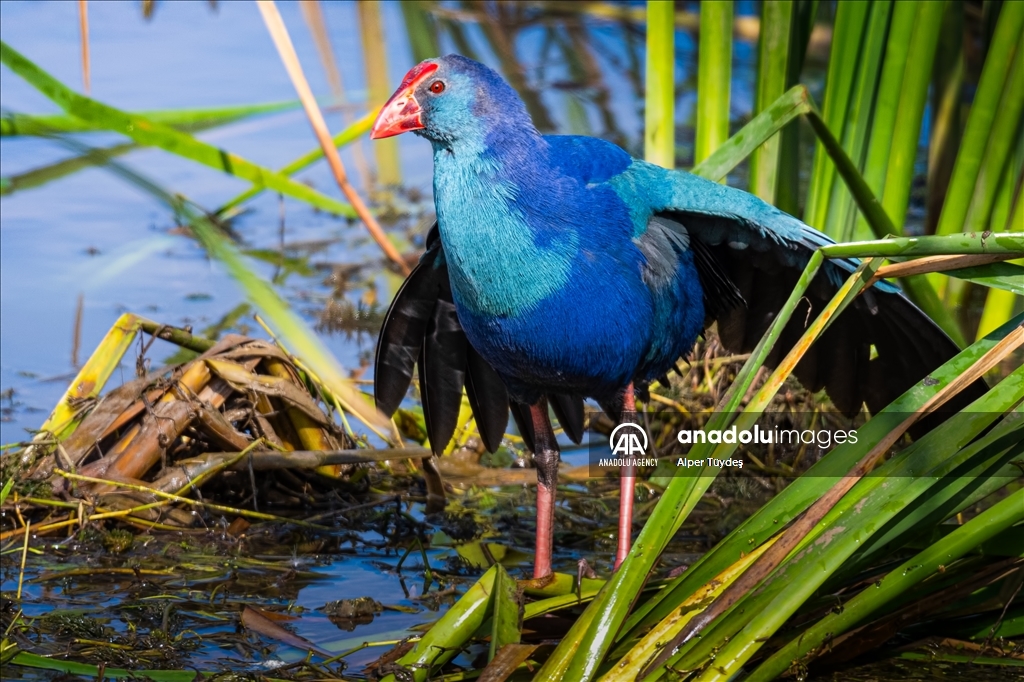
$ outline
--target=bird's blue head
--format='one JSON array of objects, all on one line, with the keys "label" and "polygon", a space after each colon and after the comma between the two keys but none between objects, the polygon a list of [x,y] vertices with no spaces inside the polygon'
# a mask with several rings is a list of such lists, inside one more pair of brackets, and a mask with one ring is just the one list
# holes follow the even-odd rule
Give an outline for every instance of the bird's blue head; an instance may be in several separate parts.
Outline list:
[{"label": "bird's blue head", "polygon": [[478,147],[484,145],[490,136],[521,132],[536,136],[536,131],[519,96],[495,71],[484,65],[460,55],[454,54],[423,61],[408,72],[399,87],[381,110],[371,130],[371,139],[380,139],[412,131],[429,139],[437,146],[449,149],[460,146]]}]

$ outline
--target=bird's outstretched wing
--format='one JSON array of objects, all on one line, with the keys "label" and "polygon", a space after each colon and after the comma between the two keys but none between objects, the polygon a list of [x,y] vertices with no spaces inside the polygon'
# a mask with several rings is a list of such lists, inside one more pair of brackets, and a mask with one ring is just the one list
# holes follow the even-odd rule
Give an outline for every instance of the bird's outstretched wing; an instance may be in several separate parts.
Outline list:
[{"label": "bird's outstretched wing", "polygon": [[[728,291],[731,282],[745,303],[707,306],[718,325],[719,335],[725,348],[740,353],[752,351],[792,292],[813,250],[832,242],[827,236],[745,193],[712,183],[713,200],[708,207],[692,200],[685,206],[661,211],[651,225],[687,234],[705,291]],[[825,390],[839,410],[849,415],[857,412],[865,402],[872,413],[880,410],[957,353],[959,348],[930,318],[907,299],[897,286],[881,281],[859,296],[812,346],[793,372],[810,391]],[[855,259],[828,260],[811,284],[766,362],[773,368],[794,345],[807,326],[832,298],[844,280],[860,265]],[[986,387],[981,381],[962,393],[956,404],[963,405],[980,396]],[[731,213],[721,207],[733,193],[744,213]],[[708,181],[680,173],[687,183]]]},{"label": "bird's outstretched wing", "polygon": [[[387,415],[393,415],[404,398],[412,381],[414,367],[418,368],[421,397],[428,436],[434,452],[440,455],[456,429],[464,386],[485,448],[492,452],[498,448],[507,426],[510,404],[508,393],[500,377],[469,343],[456,315],[442,243],[435,224],[428,233],[426,252],[397,293],[385,317],[376,349],[374,381],[376,406]],[[558,394],[549,396],[554,411],[565,431],[574,442],[580,443],[583,433],[583,402],[582,397]],[[527,406],[513,404],[512,408],[527,446],[534,449]]]}]

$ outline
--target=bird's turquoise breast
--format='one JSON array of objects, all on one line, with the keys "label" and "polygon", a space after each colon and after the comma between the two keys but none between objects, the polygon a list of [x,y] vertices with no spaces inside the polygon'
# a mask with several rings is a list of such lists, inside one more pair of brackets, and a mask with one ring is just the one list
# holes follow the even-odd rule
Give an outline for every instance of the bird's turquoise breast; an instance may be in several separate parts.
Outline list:
[{"label": "bird's turquoise breast", "polygon": [[[578,234],[569,229],[540,241],[516,205],[519,193],[515,185],[498,177],[486,159],[479,159],[470,165],[446,158],[449,152],[442,152],[435,162],[434,193],[441,239],[445,245],[453,291],[462,308],[481,314],[504,317],[522,315],[537,308],[540,302],[567,284],[574,254],[579,247]],[[529,276],[540,272],[543,276]]]},{"label": "bird's turquoise breast", "polygon": [[435,201],[457,313],[471,343],[501,374],[515,395],[532,399],[531,387],[559,387],[591,395],[624,387],[649,347],[653,300],[640,275],[644,259],[631,240],[630,220],[626,207],[614,199],[609,188],[586,187],[568,177],[555,175],[526,184],[482,155],[469,163],[442,150],[435,154]]}]

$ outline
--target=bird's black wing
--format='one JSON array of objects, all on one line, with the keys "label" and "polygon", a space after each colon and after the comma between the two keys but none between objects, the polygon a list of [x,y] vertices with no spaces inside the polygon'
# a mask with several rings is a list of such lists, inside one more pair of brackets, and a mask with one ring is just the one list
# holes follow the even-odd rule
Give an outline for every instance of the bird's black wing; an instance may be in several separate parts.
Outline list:
[{"label": "bird's black wing", "polygon": [[[839,411],[854,415],[865,402],[872,413],[879,411],[958,352],[958,347],[935,323],[891,284],[879,283],[855,299],[843,314],[836,318],[798,364],[793,373],[811,391],[825,390]],[[813,250],[830,242],[826,236],[803,225],[798,238],[782,237],[744,217],[677,210],[659,214],[657,221],[663,228],[685,232],[695,255],[695,261],[706,295],[714,298],[707,307],[725,348],[738,353],[750,352],[764,334],[794,288]],[[827,261],[807,290],[767,360],[769,367],[777,365],[857,266],[856,260]],[[980,396],[987,387],[980,381],[963,392],[949,409],[957,409]]]},{"label": "bird's black wing", "polygon": [[[507,426],[510,403],[507,391],[499,375],[476,351],[468,341],[456,315],[442,243],[435,223],[428,234],[425,253],[397,293],[384,319],[376,350],[374,379],[376,406],[387,415],[393,415],[406,395],[417,364],[424,415],[429,440],[434,451],[440,454],[451,439],[457,424],[463,387],[466,391],[484,446],[492,452],[498,448]],[[568,435],[578,444],[583,437],[583,399],[578,396],[551,394],[551,401],[557,417]],[[528,424],[528,407],[516,404],[516,416],[525,415]],[[528,446],[532,450],[532,438],[519,425]]]}]

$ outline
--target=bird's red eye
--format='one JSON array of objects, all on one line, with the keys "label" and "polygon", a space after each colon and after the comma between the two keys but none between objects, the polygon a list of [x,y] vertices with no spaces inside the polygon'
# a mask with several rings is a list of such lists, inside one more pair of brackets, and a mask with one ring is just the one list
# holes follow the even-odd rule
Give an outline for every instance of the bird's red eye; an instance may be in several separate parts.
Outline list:
[{"label": "bird's red eye", "polygon": [[433,94],[438,94],[442,93],[445,89],[445,85],[442,81],[438,80],[430,84],[429,89]]}]

